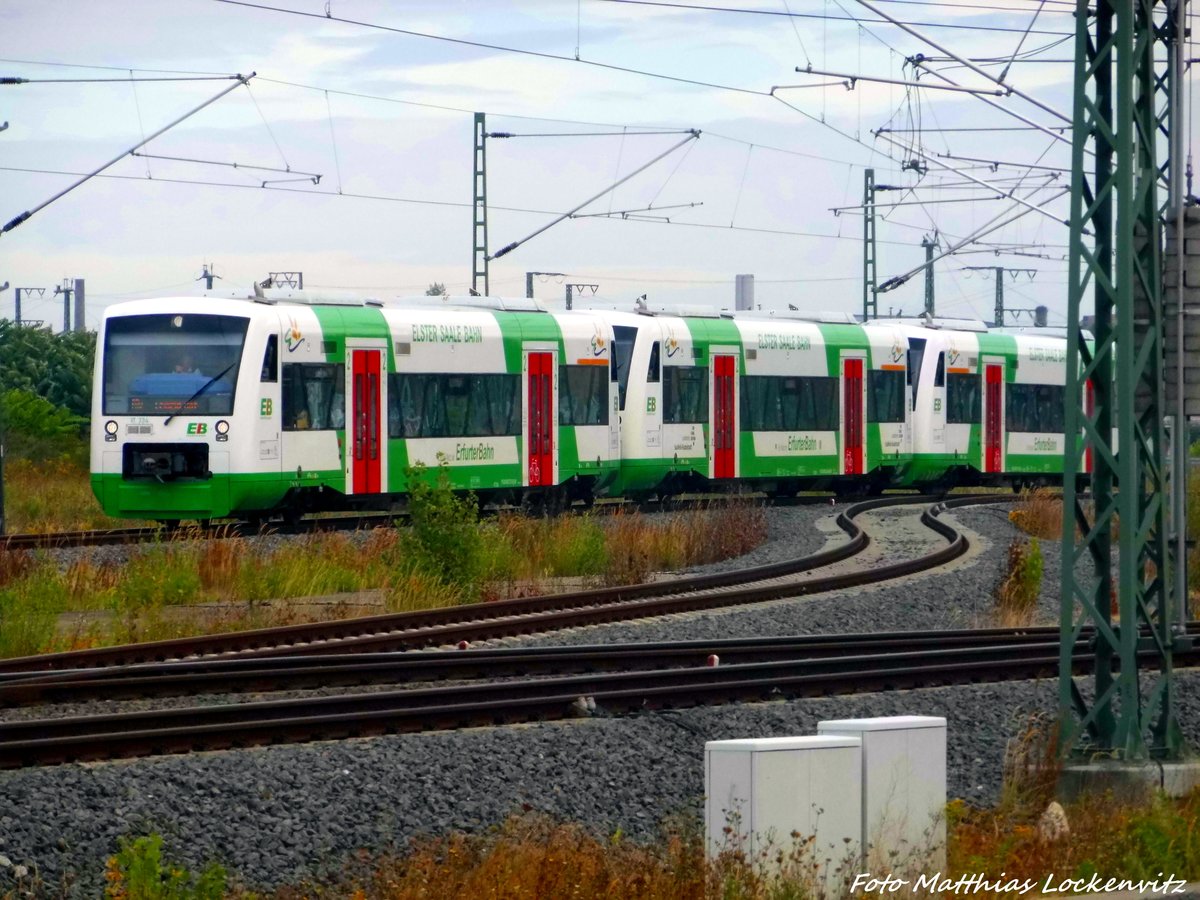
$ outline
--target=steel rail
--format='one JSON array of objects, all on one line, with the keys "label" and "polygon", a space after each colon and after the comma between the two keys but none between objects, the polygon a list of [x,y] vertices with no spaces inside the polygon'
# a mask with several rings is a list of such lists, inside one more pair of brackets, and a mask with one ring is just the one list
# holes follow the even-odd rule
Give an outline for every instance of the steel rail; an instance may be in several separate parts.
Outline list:
[{"label": "steel rail", "polygon": [[222,654],[281,656],[410,649],[569,627],[743,604],[803,595],[888,580],[942,565],[967,552],[967,540],[936,517],[945,509],[975,503],[1006,502],[1008,496],[968,495],[937,503],[922,512],[921,522],[948,540],[948,546],[914,560],[801,581],[781,580],[796,574],[824,567],[860,552],[870,543],[867,535],[851,519],[870,510],[929,501],[929,497],[886,497],[855,504],[837,516],[837,523],[852,540],[805,557],[751,568],[636,585],[328,622],[0,660],[0,674],[126,664]]},{"label": "steel rail", "polygon": [[354,685],[591,672],[633,667],[656,669],[706,665],[712,655],[722,664],[804,658],[813,659],[886,652],[909,652],[926,647],[940,649],[990,645],[1002,641],[1010,645],[1042,643],[1056,638],[1056,628],[1040,627],[834,635],[803,635],[771,638],[518,648],[482,648],[465,651],[383,652],[317,656],[214,659],[30,674],[16,673],[0,679],[0,707],[110,699],[249,692]]},{"label": "steel rail", "polygon": [[357,638],[359,649],[381,650],[380,642],[392,641],[392,649],[474,639],[489,633],[483,625],[507,626],[509,634],[535,629],[533,616],[569,607],[576,607],[576,623],[583,620],[578,607],[589,607],[595,616],[601,608],[638,599],[688,591],[699,592],[755,580],[779,578],[832,564],[862,551],[870,542],[865,532],[852,521],[853,517],[876,508],[930,501],[930,497],[885,497],[853,505],[838,514],[836,523],[851,539],[843,544],[800,558],[738,570],[611,588],[604,588],[435,609],[308,624],[39,655],[0,660],[0,674],[129,664],[218,654],[315,653],[339,652],[337,643]]},{"label": "steel rail", "polygon": [[[760,700],[1053,676],[1058,667],[1057,641],[817,659],[747,663],[727,666],[645,671],[386,692],[109,715],[6,723],[0,742],[0,767],[9,768],[76,761],[216,749],[559,718],[575,715],[581,698],[589,698],[604,712],[619,713],[705,703]],[[1076,671],[1085,672],[1095,665],[1093,653],[1079,649],[1072,658]],[[1181,655],[1184,664],[1196,663],[1200,650],[1192,649]]]}]

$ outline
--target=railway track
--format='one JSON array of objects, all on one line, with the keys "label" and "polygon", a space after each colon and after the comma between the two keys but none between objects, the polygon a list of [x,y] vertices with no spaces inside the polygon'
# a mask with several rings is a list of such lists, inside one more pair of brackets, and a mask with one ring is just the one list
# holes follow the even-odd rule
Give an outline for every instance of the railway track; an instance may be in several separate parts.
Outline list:
[{"label": "railway track", "polygon": [[[626,714],[643,710],[740,701],[751,701],[1054,676],[1059,666],[1059,643],[1053,629],[995,629],[984,632],[934,632],[678,645],[565,648],[527,653],[522,666],[538,666],[532,659],[591,668],[605,661],[631,670],[312,697],[7,722],[0,737],[0,767],[14,767],[453,728],[560,719],[599,710],[607,714]],[[1092,670],[1095,656],[1083,638],[1073,653],[1074,668],[1079,675]],[[738,662],[715,665],[698,661],[703,650],[720,648]],[[506,653],[477,651],[459,657],[481,656],[474,664],[493,667]],[[1176,654],[1181,667],[1200,661],[1200,648]],[[663,668],[663,654],[672,654],[675,665]],[[1189,635],[1200,634],[1199,623],[1191,623]],[[656,668],[637,668],[653,661]],[[518,654],[507,654],[509,666]]]},{"label": "railway track", "polygon": [[[797,559],[745,569],[642,584],[412,612],[0,660],[0,674],[73,669],[232,655],[244,657],[353,653],[411,649],[682,612],[752,603],[880,582],[940,566],[967,552],[967,543],[964,537],[937,517],[946,509],[973,504],[1008,501],[1005,495],[967,495],[936,503],[927,497],[885,497],[854,504],[838,514],[836,523],[850,538],[843,544]],[[946,545],[918,558],[868,569],[853,569],[834,574],[799,577],[856,555],[868,546],[870,538],[853,520],[865,512],[889,507],[932,502],[921,514],[922,523],[946,540]]]},{"label": "railway track", "polygon": [[[174,528],[158,526],[37,533],[23,533],[0,536],[0,551],[60,549],[83,547],[129,545],[182,540],[199,540],[254,536],[264,532],[265,525],[245,522],[227,522]],[[350,531],[390,525],[405,517],[395,514],[340,516],[305,519],[286,527],[287,533],[311,533],[321,531]],[[269,529],[283,528],[282,523],[270,523]]]},{"label": "railway track", "polygon": [[[144,647],[115,648],[5,661],[0,672],[0,707],[120,699],[363,686],[358,692],[53,718],[9,718],[0,730],[0,768],[557,718],[586,713],[596,706],[615,714],[650,708],[1041,676],[1057,671],[1058,641],[1056,629],[998,629],[713,641],[607,646],[402,652],[406,648],[448,642],[466,633],[485,636],[765,600],[885,580],[940,565],[966,552],[966,539],[938,517],[946,508],[1008,499],[992,494],[932,503],[920,515],[946,544],[920,557],[875,568],[796,578],[862,552],[871,539],[853,520],[865,512],[914,502],[914,498],[890,497],[853,505],[837,517],[848,541],[810,557],[749,569],[644,585],[330,624],[337,636],[306,626],[160,643],[147,655]],[[1076,667],[1086,671],[1092,657],[1084,636],[1076,652]],[[153,658],[151,662],[129,663],[127,654]],[[429,679],[456,683],[424,686]]]}]

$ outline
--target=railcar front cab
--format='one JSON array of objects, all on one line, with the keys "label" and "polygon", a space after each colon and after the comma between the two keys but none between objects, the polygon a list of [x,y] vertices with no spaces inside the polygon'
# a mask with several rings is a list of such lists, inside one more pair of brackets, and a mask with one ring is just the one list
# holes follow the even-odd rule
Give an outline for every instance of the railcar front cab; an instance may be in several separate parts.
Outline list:
[{"label": "railcar front cab", "polygon": [[[260,315],[251,304],[233,300],[178,298],[117,304],[107,310],[99,337],[93,396],[92,488],[106,514],[118,517],[159,519],[167,522],[225,517],[233,510],[277,503],[280,488],[278,434],[270,416],[259,417],[260,406],[278,404],[278,326],[272,317]],[[275,388],[275,399],[260,400],[260,385]]]}]

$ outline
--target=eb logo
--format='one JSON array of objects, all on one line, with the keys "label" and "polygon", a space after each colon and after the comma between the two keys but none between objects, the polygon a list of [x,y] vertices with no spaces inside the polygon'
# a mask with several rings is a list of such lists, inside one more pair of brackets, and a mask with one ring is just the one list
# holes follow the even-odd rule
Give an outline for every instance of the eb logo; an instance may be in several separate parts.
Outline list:
[{"label": "eb logo", "polygon": [[657,401],[657,397],[647,397],[647,405],[646,409],[647,413],[653,413],[656,411]]},{"label": "eb logo", "polygon": [[268,417],[272,415],[273,411],[273,400],[270,398],[263,398],[260,402],[260,417]]},{"label": "eb logo", "polygon": [[187,435],[205,435],[207,432],[207,423],[203,422],[193,422],[188,424],[187,431]]}]

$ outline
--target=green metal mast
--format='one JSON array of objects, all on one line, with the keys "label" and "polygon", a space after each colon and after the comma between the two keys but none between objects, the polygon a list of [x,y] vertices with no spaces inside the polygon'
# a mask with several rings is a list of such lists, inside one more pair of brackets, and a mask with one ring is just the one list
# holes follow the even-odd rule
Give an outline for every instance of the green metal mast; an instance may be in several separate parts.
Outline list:
[{"label": "green metal mast", "polygon": [[474,116],[473,251],[472,293],[485,295],[489,294],[489,264],[487,230],[486,161],[486,139],[485,114],[477,112]]},{"label": "green metal mast", "polygon": [[922,246],[926,252],[924,311],[926,315],[931,316],[935,315],[935,279],[933,263],[933,250],[939,247],[938,236],[936,232],[932,236],[926,235],[922,241]]},{"label": "green metal mast", "polygon": [[995,267],[995,296],[994,325],[998,328],[1003,327],[1005,323],[1004,314],[1004,277],[1005,271],[1004,267]]},{"label": "green metal mast", "polygon": [[864,272],[863,295],[863,322],[878,318],[877,297],[877,268],[875,202],[875,173],[873,168],[866,168],[864,172],[863,212],[864,226]]},{"label": "green metal mast", "polygon": [[[1082,434],[1092,464],[1091,511],[1081,501],[1076,482],[1085,454],[1068,452],[1065,459],[1060,672],[1060,711],[1064,748],[1078,752],[1103,752],[1125,760],[1177,757],[1182,748],[1172,684],[1172,642],[1164,454],[1162,354],[1163,312],[1156,136],[1163,122],[1155,108],[1169,76],[1155,74],[1155,49],[1162,36],[1154,21],[1166,6],[1154,0],[1091,0],[1076,0],[1073,133],[1065,435]],[[1072,651],[1084,628],[1093,628],[1096,663],[1094,697],[1085,699],[1072,674]],[[1094,298],[1094,350],[1085,345],[1079,329],[1084,297],[1090,288]],[[1149,654],[1154,672],[1139,680],[1138,652]],[[1118,582],[1113,585],[1111,567],[1114,542],[1118,551]],[[1090,384],[1093,400],[1084,410],[1084,383]]]}]

